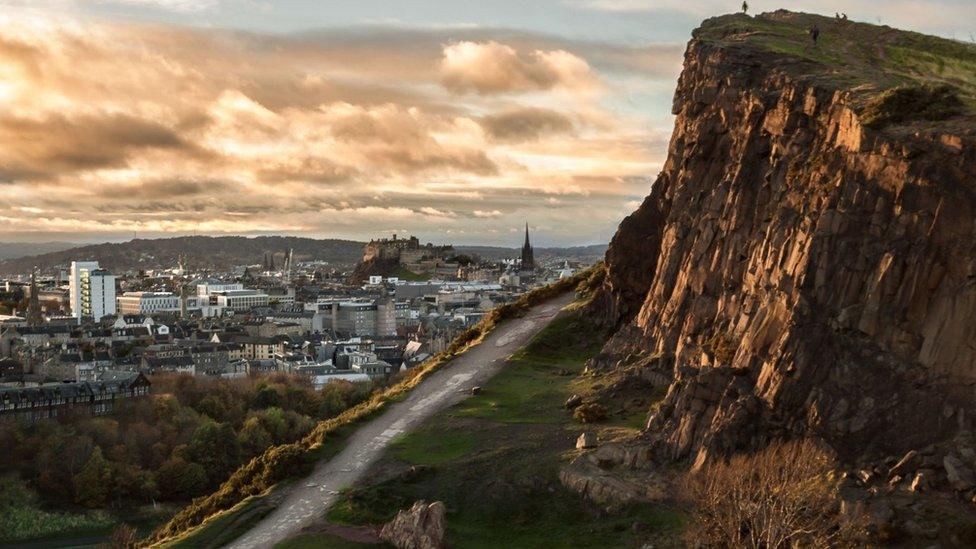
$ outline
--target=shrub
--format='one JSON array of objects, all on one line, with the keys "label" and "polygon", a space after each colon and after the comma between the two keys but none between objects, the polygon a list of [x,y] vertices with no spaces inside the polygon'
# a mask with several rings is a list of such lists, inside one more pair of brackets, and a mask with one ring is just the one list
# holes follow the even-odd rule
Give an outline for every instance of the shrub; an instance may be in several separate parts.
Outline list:
[{"label": "shrub", "polygon": [[594,265],[589,271],[589,275],[580,281],[576,288],[576,292],[587,293],[592,293],[602,286],[606,277],[607,271],[603,260]]},{"label": "shrub", "polygon": [[840,513],[839,496],[839,481],[833,474],[833,456],[826,448],[810,439],[790,442],[777,442],[754,454],[733,456],[730,460],[708,464],[698,471],[689,472],[682,481],[682,494],[694,507],[687,534],[690,546],[745,547],[772,549],[790,547],[823,547],[852,544],[861,534],[860,521],[846,518]]},{"label": "shrub", "polygon": [[965,106],[954,87],[945,84],[939,85],[903,86],[887,90],[870,101],[861,115],[861,120],[864,125],[877,129],[888,125],[920,120],[943,120],[961,113]]},{"label": "shrub", "polygon": [[704,350],[712,355],[720,365],[731,365],[739,346],[732,338],[724,334],[716,333],[703,345]]},{"label": "shrub", "polygon": [[123,523],[116,527],[112,532],[107,543],[103,545],[106,549],[128,549],[135,546],[138,539],[137,530],[132,526]]},{"label": "shrub", "polygon": [[577,407],[574,411],[573,417],[582,423],[593,423],[603,421],[608,418],[608,412],[606,408],[598,403],[586,403]]}]

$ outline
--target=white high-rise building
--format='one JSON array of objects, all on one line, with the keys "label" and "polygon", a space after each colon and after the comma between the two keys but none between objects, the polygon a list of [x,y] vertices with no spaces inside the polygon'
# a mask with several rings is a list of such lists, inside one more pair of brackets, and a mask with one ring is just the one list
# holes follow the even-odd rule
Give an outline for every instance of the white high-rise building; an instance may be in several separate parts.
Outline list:
[{"label": "white high-rise building", "polygon": [[69,283],[70,303],[72,315],[80,321],[84,318],[90,318],[98,321],[104,316],[116,314],[116,299],[115,276],[107,271],[100,269],[98,262],[90,261],[75,261],[71,263]]}]

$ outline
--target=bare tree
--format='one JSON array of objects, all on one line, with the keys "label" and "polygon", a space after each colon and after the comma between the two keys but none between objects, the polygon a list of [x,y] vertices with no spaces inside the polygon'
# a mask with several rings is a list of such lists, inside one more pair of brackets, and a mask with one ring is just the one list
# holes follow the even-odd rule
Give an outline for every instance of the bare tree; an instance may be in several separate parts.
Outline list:
[{"label": "bare tree", "polygon": [[690,545],[713,547],[746,547],[770,549],[793,547],[824,547],[850,543],[862,535],[861,521],[841,515],[838,495],[839,483],[833,471],[833,456],[824,446],[809,440],[775,443],[752,455],[736,455],[729,460],[709,464],[697,471],[688,473],[684,479],[682,490],[684,497],[695,507],[688,532]]}]

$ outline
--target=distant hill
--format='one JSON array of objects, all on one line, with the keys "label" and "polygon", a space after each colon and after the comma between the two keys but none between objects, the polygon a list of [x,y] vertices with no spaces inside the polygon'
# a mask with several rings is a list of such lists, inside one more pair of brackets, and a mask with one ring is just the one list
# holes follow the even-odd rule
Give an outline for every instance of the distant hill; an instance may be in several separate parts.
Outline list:
[{"label": "distant hill", "polygon": [[[341,264],[354,265],[360,261],[365,243],[345,240],[271,236],[248,237],[236,236],[187,236],[161,239],[137,239],[120,243],[106,243],[35,253],[45,249],[42,244],[0,244],[7,258],[0,256],[0,274],[26,274],[36,264],[44,273],[56,268],[65,268],[74,260],[96,260],[105,268],[118,272],[129,270],[171,268],[177,266],[179,254],[186,254],[191,269],[227,270],[236,265],[262,263],[265,253],[274,253],[276,265],[282,260],[285,250],[293,248],[295,261],[321,260]],[[606,249],[606,244],[563,248],[535,248],[536,258],[543,259],[554,256],[583,259],[602,257]],[[488,246],[456,246],[458,252],[491,260],[517,257],[520,249]],[[16,251],[26,249],[36,255],[26,255]]]},{"label": "distant hill", "polygon": [[276,264],[282,260],[285,251],[289,248],[294,249],[294,261],[322,260],[337,263],[354,264],[361,259],[364,243],[355,241],[273,236],[245,237],[238,236],[188,236],[160,239],[135,239],[127,242],[90,245],[52,252],[0,261],[0,274],[26,273],[35,265],[46,271],[60,267],[67,267],[72,260],[96,260],[102,267],[119,272],[140,269],[169,268],[177,266],[179,254],[186,254],[190,269],[226,270],[235,265],[262,263],[265,253],[274,253]]},{"label": "distant hill", "polygon": [[53,242],[23,243],[25,242],[5,243],[0,243],[0,260],[12,259],[22,257],[60,251],[72,248],[79,245],[76,243],[51,241]]}]

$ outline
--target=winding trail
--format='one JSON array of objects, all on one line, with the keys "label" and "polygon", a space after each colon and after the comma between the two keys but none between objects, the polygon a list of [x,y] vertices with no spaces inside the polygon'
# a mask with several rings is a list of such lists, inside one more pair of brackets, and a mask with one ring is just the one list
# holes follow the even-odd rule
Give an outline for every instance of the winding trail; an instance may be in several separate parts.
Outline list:
[{"label": "winding trail", "polygon": [[355,484],[381,455],[392,439],[415,428],[432,415],[464,399],[473,387],[481,385],[497,373],[512,353],[524,345],[537,333],[550,323],[562,308],[573,300],[573,292],[563,295],[532,308],[524,317],[504,322],[477,345],[431,375],[412,390],[405,400],[392,404],[377,418],[360,426],[350,438],[344,449],[330,460],[319,463],[308,477],[294,484],[280,505],[246,534],[228,546],[235,549],[267,548],[296,534],[323,516],[326,510],[338,499],[339,491]]}]

